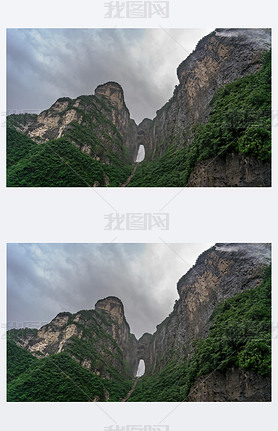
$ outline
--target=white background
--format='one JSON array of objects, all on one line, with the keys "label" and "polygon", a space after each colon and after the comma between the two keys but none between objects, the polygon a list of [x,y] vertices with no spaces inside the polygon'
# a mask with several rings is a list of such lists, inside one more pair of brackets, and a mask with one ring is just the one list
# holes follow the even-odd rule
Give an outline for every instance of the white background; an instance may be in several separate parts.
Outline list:
[{"label": "white background", "polygon": [[[41,431],[61,428],[70,431],[81,429],[103,431],[105,427],[117,423],[122,426],[130,424],[157,424],[170,413],[162,424],[169,425],[169,431],[180,431],[184,429],[223,431],[250,429],[254,431],[275,429],[274,413],[277,408],[277,373],[274,367],[273,403],[157,403],[5,403],[5,346],[6,298],[6,243],[11,242],[226,242],[273,242],[274,267],[273,300],[274,309],[273,322],[278,322],[277,309],[276,277],[277,223],[277,154],[276,150],[277,126],[273,128],[273,187],[269,189],[152,189],[91,189],[87,188],[69,189],[5,189],[5,129],[2,125],[6,109],[5,90],[5,47],[6,27],[90,27],[162,27],[166,28],[213,27],[273,27],[273,69],[277,75],[277,12],[274,1],[254,2],[233,1],[229,3],[222,1],[198,1],[190,3],[179,0],[170,0],[170,19],[155,17],[151,19],[104,19],[104,1],[88,1],[80,0],[71,4],[67,1],[48,0],[47,2],[16,0],[1,4],[1,32],[0,36],[1,64],[1,98],[0,195],[1,208],[0,277],[0,310],[1,336],[0,340],[1,370],[0,401],[0,417],[2,428],[10,431],[19,430]],[[170,212],[170,231],[104,231],[104,215],[114,211],[110,204],[120,213],[135,212],[157,212],[165,205],[163,212]],[[273,110],[277,112],[277,83],[275,79],[273,87]],[[277,360],[277,340],[273,339],[274,365]]]}]

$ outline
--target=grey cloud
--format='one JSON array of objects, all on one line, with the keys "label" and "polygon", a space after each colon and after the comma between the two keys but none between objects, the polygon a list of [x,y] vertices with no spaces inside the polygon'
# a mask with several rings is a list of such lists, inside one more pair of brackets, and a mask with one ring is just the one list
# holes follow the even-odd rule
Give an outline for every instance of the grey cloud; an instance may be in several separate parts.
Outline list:
[{"label": "grey cloud", "polygon": [[168,30],[158,29],[7,29],[7,80],[8,112],[12,110],[23,111],[40,111],[46,109],[55,102],[58,97],[68,96],[73,98],[83,94],[93,94],[95,88],[100,84],[111,80],[120,83],[124,90],[127,105],[133,118],[138,122],[146,117],[153,118],[156,110],[160,108],[172,95],[174,87],[177,83],[176,70],[177,66],[194,48],[199,39],[212,29],[172,29]]},{"label": "grey cloud", "polygon": [[177,281],[194,263],[198,255],[212,244],[173,244],[169,245],[161,244],[9,244],[7,252],[8,260],[8,322],[48,322],[57,314],[62,311],[76,312],[81,309],[92,309],[97,300],[110,295],[119,297],[123,302],[127,319],[133,332],[138,336],[145,332],[154,332],[156,326],[171,312],[174,302],[178,297],[176,287]]}]

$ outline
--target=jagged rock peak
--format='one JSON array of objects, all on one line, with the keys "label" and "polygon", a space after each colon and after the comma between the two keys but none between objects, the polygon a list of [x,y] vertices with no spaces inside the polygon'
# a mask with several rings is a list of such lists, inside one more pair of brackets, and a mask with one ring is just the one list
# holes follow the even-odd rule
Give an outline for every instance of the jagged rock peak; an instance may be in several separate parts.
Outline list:
[{"label": "jagged rock peak", "polygon": [[107,98],[112,102],[110,103],[117,105],[118,109],[123,109],[123,105],[127,110],[124,99],[124,94],[123,89],[119,83],[111,81],[108,82],[100,85],[96,87],[95,91],[95,95],[98,96],[103,96]]},{"label": "jagged rock peak", "polygon": [[95,92],[101,92],[110,89],[110,90],[119,91],[122,93],[123,93],[123,89],[121,85],[118,83],[114,81],[108,81],[107,83],[101,84],[96,87]]},{"label": "jagged rock peak", "polygon": [[98,310],[102,310],[107,312],[113,317],[120,321],[125,320],[124,309],[124,307],[122,301],[118,298],[114,296],[109,296],[105,298],[98,301],[95,305],[95,309]]}]

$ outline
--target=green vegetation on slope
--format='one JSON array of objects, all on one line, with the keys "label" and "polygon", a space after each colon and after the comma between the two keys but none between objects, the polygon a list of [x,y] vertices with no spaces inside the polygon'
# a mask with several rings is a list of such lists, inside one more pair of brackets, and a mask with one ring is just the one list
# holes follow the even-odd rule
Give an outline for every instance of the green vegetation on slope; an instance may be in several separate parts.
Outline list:
[{"label": "green vegetation on slope", "polygon": [[33,365],[35,365],[38,360],[30,353],[24,349],[21,348],[16,345],[15,342],[8,338],[7,343],[7,381],[8,383],[16,378],[30,367]]},{"label": "green vegetation on slope", "polygon": [[[91,363],[92,368],[97,370],[102,375],[108,375],[112,378],[119,379],[119,374],[124,378],[128,378],[132,373],[129,366],[124,360],[122,352],[117,343],[109,332],[109,326],[111,328],[111,321],[109,316],[104,312],[92,310],[83,310],[77,313],[79,317],[78,322],[74,321],[76,314],[72,315],[67,325],[74,324],[82,333],[82,337],[72,336],[65,345],[63,350],[81,362],[85,359]],[[114,320],[113,324],[116,328],[116,323]]]},{"label": "green vegetation on slope", "polygon": [[7,143],[8,141],[7,150],[7,169],[14,165],[29,154],[33,150],[37,149],[37,144],[28,137],[19,132],[13,127],[7,126]]},{"label": "green vegetation on slope", "polygon": [[[130,390],[132,383],[130,379],[131,371],[129,365],[123,358],[123,353],[111,334],[112,326],[117,332],[117,324],[106,312],[93,310],[82,310],[77,313],[60,313],[59,317],[67,317],[64,326],[58,325],[59,330],[62,331],[70,325],[75,326],[78,336],[73,336],[64,342],[63,353],[55,354],[58,345],[49,346],[45,356],[39,351],[35,352],[36,357],[20,346],[25,345],[28,339],[31,345],[40,340],[38,336],[38,330],[27,328],[10,330],[7,334],[8,341],[7,346],[7,363],[8,401],[91,401],[95,400],[106,401],[120,401]],[[43,328],[51,333],[57,331],[55,319]],[[91,370],[85,369],[79,364],[90,366]]]},{"label": "green vegetation on slope", "polygon": [[[112,121],[107,118],[106,114],[112,110],[111,104],[105,97],[87,96],[83,95],[74,100],[70,101],[66,111],[73,110],[82,118],[82,122],[72,121],[69,126],[64,132],[64,136],[81,148],[85,145],[90,148],[92,154],[97,155],[101,160],[104,159],[108,160],[112,163],[116,161],[121,160],[128,164],[129,157],[128,150],[123,144],[121,135]],[[76,99],[78,102],[78,107],[75,107]]]},{"label": "green vegetation on slope", "polygon": [[[74,100],[64,98],[70,103],[61,115],[70,110],[75,110],[83,121],[73,121],[65,129],[63,138],[38,145],[13,128],[37,119],[35,115],[27,114],[12,115],[7,118],[7,185],[13,187],[83,187],[96,185],[101,186],[119,186],[125,182],[131,173],[132,167],[129,163],[128,149],[123,145],[122,138],[114,124],[104,115],[112,110],[106,99],[89,96],[82,96]],[[196,126],[194,138],[190,145],[177,146],[175,135],[171,137],[171,142],[157,142],[157,148],[167,146],[167,151],[160,157],[150,162],[141,162],[128,187],[164,187],[185,186],[192,171],[198,162],[216,156],[223,157],[231,151],[254,157],[262,161],[270,161],[271,145],[271,53],[266,56],[263,67],[260,71],[237,80],[223,87],[216,93],[211,102],[211,113],[207,124]],[[94,158],[79,151],[84,148],[91,151]],[[97,160],[99,156],[103,163]]]},{"label": "green vegetation on slope", "polygon": [[[27,369],[27,362],[25,370],[15,378],[9,381],[7,393],[7,401],[25,401],[29,402],[36,401],[56,401],[65,402],[74,401],[78,402],[97,401],[120,401],[131,388],[131,381],[121,379],[115,380],[110,380],[104,379],[81,367],[81,365],[65,353],[61,353],[42,359],[34,359]],[[9,376],[16,376],[18,368],[17,362],[22,360],[26,352],[21,348],[17,347],[17,349],[13,348],[12,355],[9,360]]]},{"label": "green vegetation on slope", "polygon": [[[216,370],[224,372],[232,366],[254,371],[263,376],[269,376],[271,371],[271,268],[268,268],[262,284],[254,289],[238,294],[218,305],[211,317],[211,329],[208,338],[199,341],[196,346],[195,351],[191,359],[186,362],[181,362],[174,357],[162,371],[150,377],[144,377],[140,378],[134,391],[128,401],[185,401],[193,384],[199,376],[206,375]],[[13,340],[20,340],[29,335],[27,330],[19,331],[8,331],[8,401],[87,401],[98,400],[119,401],[124,398],[131,388],[132,381],[124,378],[115,368],[111,379],[103,378],[80,366],[81,357],[74,359],[70,355],[83,354],[84,342],[79,345],[73,340],[75,351],[70,349],[66,352],[40,359],[35,358],[31,354],[20,347],[16,346]],[[85,333],[88,344],[88,349],[91,350],[91,342]],[[85,315],[86,319],[93,316]]]},{"label": "green vegetation on slope", "polygon": [[[28,138],[20,133],[8,128],[8,135],[10,134],[16,138],[15,142],[9,142],[7,146],[7,163],[9,167],[7,175],[7,186],[14,187],[91,187],[96,184],[100,186],[105,186],[105,174],[109,179],[109,186],[118,186],[123,183],[130,174],[132,168],[114,157],[114,164],[106,165],[81,152],[75,145],[66,138],[62,138],[38,145],[34,143]],[[19,150],[22,143],[24,147],[26,142],[28,145],[28,150]],[[19,154],[22,154],[23,158],[19,158]]]},{"label": "green vegetation on slope", "polygon": [[128,401],[186,401],[191,388],[197,377],[211,373],[216,369],[223,372],[233,366],[248,370],[252,370],[263,376],[269,376],[271,371],[271,267],[266,271],[263,283],[258,287],[236,295],[220,304],[211,316],[212,324],[208,338],[198,341],[193,357],[187,362],[179,363],[174,357],[162,371],[150,377],[143,377],[139,379],[135,390]]},{"label": "green vegetation on slope", "polygon": [[73,121],[65,127],[62,139],[51,139],[57,133],[49,131],[48,135],[48,141],[43,143],[39,137],[33,138],[40,143],[35,142],[19,131],[27,124],[36,124],[37,116],[32,114],[14,114],[7,117],[7,186],[14,187],[65,187],[120,186],[130,175],[132,168],[129,161],[130,157],[128,150],[123,144],[121,135],[111,120],[105,115],[111,111],[111,105],[107,99],[93,96],[81,96],[77,99],[61,98],[58,102],[68,101],[68,106],[59,113],[52,107],[48,110],[50,115],[56,115],[58,119],[74,111],[79,121]]},{"label": "green vegetation on slope", "polygon": [[145,161],[140,164],[129,186],[134,187],[168,187],[185,186],[192,171],[198,162],[218,155],[222,157],[231,152],[241,153],[265,161],[270,160],[271,154],[271,53],[266,55],[263,67],[259,72],[239,79],[218,90],[211,102],[211,111],[208,123],[196,127],[194,139],[189,146],[177,147],[173,136],[166,152],[161,157],[150,162]]},{"label": "green vegetation on slope", "polygon": [[36,121],[38,116],[36,115],[38,114],[25,113],[21,113],[19,114],[10,114],[7,118],[7,123],[9,126],[13,126],[15,127],[19,125],[20,124],[24,126],[28,123],[31,122]]},{"label": "green vegetation on slope", "polygon": [[29,328],[25,327],[27,328],[22,328],[16,329],[14,328],[9,330],[7,334],[8,334],[8,338],[16,343],[19,343],[29,338],[30,337],[34,337],[37,335],[38,329],[34,328]]}]

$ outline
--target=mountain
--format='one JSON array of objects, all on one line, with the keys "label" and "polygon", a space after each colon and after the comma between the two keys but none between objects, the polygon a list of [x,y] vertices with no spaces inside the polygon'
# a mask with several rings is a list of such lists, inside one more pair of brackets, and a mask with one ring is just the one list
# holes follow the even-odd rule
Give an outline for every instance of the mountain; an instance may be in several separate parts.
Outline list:
[{"label": "mountain", "polygon": [[[79,400],[91,400],[118,401],[127,399],[127,393],[130,401],[269,401],[271,397],[271,282],[270,278],[271,248],[269,244],[217,244],[200,255],[196,263],[177,283],[179,296],[170,315],[158,325],[155,334],[145,334],[138,340],[132,335],[124,314],[123,304],[118,298],[111,296],[97,302],[94,310],[84,310],[73,314],[66,312],[60,313],[48,324],[39,329],[15,329],[8,331],[8,400],[13,401],[67,401],[78,400],[73,388],[61,389],[69,377],[84,393]],[[44,387],[44,381],[53,381],[52,372],[55,376],[55,382],[59,381],[59,396]],[[134,380],[140,359],[145,361],[145,375],[138,380]]]},{"label": "mountain", "polygon": [[138,342],[139,355],[146,361],[146,376],[139,381],[136,390],[132,396],[131,401],[180,401],[266,401],[270,399],[271,328],[271,290],[269,266],[271,255],[270,245],[265,244],[217,244],[200,256],[195,265],[176,283],[180,299],[175,304],[172,312],[157,328],[155,334],[144,334]]},{"label": "mountain", "polygon": [[260,70],[264,53],[270,49],[270,31],[263,29],[217,29],[202,39],[198,44],[194,52],[181,63],[177,69],[179,83],[176,87],[172,98],[159,110],[153,121],[148,123],[149,127],[146,133],[145,143],[147,158],[152,159],[157,155],[162,155],[168,147],[174,135],[175,145],[183,145],[191,142],[193,135],[192,129],[196,124],[207,122],[210,110],[210,103],[217,90],[234,81],[247,75],[253,74]]},{"label": "mountain", "polygon": [[[271,34],[269,29],[216,29],[200,41],[194,51],[179,65],[177,72],[179,83],[174,90],[172,98],[157,112],[154,120],[144,119],[138,126],[131,118],[125,103],[123,89],[117,82],[110,82],[97,86],[94,95],[79,97],[73,100],[67,97],[59,99],[47,110],[38,115],[28,114],[9,115],[8,120],[7,148],[8,186],[121,186],[132,175],[128,185],[136,187],[147,186],[271,186],[270,158],[271,142]],[[145,160],[133,172],[133,168],[140,144],[145,146]]]},{"label": "mountain", "polygon": [[77,313],[73,314],[66,312],[58,314],[50,323],[31,333],[28,331],[12,331],[10,335],[17,345],[26,349],[37,357],[46,357],[53,354],[58,354],[62,352],[67,352],[79,362],[83,368],[87,369],[102,377],[111,378],[115,372],[120,374],[126,378],[133,377],[137,370],[138,364],[136,353],[137,343],[135,336],[130,333],[129,325],[126,321],[122,302],[117,297],[109,297],[97,302],[94,310],[83,310]]},{"label": "mountain", "polygon": [[[120,85],[113,81],[97,87],[93,96],[81,96],[73,100],[69,98],[60,98],[47,110],[38,115],[22,114],[8,116],[7,146],[8,185],[35,186],[118,186],[130,175],[132,160],[136,157],[134,144],[132,137],[136,131],[136,123],[130,119],[130,115],[124,101],[123,91]],[[27,148],[24,152],[21,147]]]}]

